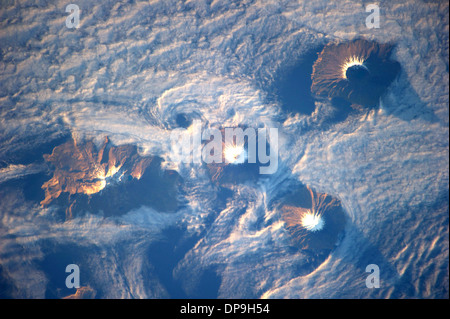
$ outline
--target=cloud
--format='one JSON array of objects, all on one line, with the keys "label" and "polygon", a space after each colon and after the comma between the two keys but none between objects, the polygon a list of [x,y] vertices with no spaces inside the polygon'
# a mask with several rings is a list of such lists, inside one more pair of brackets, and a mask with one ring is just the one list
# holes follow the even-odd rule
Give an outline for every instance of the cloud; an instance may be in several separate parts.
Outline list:
[{"label": "cloud", "polygon": [[[79,139],[95,136],[100,142],[107,134],[115,144],[134,143],[145,153],[164,156],[168,152],[170,131],[176,124],[176,116],[181,113],[199,117],[209,123],[280,126],[280,164],[278,172],[263,184],[236,187],[225,209],[215,210],[213,204],[219,190],[210,185],[205,172],[192,166],[180,167],[179,171],[186,180],[188,207],[173,220],[166,220],[153,211],[135,211],[120,221],[89,215],[68,223],[54,223],[53,211],[20,204],[17,198],[2,210],[2,263],[17,284],[21,278],[36,278],[19,287],[25,296],[42,296],[46,280],[34,262],[23,268],[27,261],[42,258],[43,240],[99,247],[105,258],[93,257],[90,266],[109,269],[97,279],[104,297],[167,296],[162,283],[152,276],[157,292],[145,286],[142,277],[152,269],[145,257],[145,246],[160,235],[158,230],[179,220],[202,237],[177,268],[178,276],[184,271],[217,265],[221,281],[220,296],[257,297],[336,296],[337,287],[349,287],[346,292],[359,287],[354,280],[363,273],[357,263],[343,262],[341,256],[358,261],[358,254],[370,250],[368,238],[400,273],[415,275],[414,285],[428,287],[430,297],[439,296],[434,283],[426,273],[426,265],[449,266],[443,260],[448,259],[448,228],[440,226],[448,204],[448,165],[448,4],[415,1],[380,3],[383,14],[379,30],[367,29],[364,23],[367,14],[363,5],[348,1],[255,1],[250,3],[141,1],[130,3],[78,1],[81,12],[81,26],[76,30],[65,28],[65,2],[60,1],[53,5],[29,0],[16,6],[4,5],[0,11],[0,158],[3,162],[12,154],[19,154],[31,144],[40,144],[69,132]],[[265,90],[282,67],[293,65],[309,49],[329,41],[352,40],[355,36],[383,42],[396,42],[393,58],[401,64],[403,73],[382,102],[381,110],[350,116],[343,122],[330,125],[326,123],[333,112],[332,106],[322,101],[316,101],[316,112],[309,116],[292,116],[280,125],[281,110],[275,102],[267,101]],[[283,228],[267,204],[296,179],[320,191],[339,197],[354,226],[350,234],[354,246],[344,245],[310,276],[299,276],[297,265],[305,265],[305,256],[287,251]],[[32,166],[9,166],[3,169],[0,179],[8,180],[32,172]],[[430,240],[436,243],[432,251],[423,247]],[[436,117],[432,122],[424,114],[424,108]],[[429,229],[439,229],[440,234],[430,238]],[[363,286],[358,296],[371,296]],[[23,256],[23,262],[15,264],[13,256]],[[401,243],[418,242],[404,250]],[[383,287],[381,295],[388,296],[389,287]],[[389,238],[398,245],[387,245],[385,238]],[[417,227],[426,220],[428,228]],[[424,259],[414,258],[426,251]]]},{"label": "cloud", "polygon": [[0,183],[13,179],[15,179],[31,174],[39,173],[45,169],[45,166],[41,165],[32,164],[28,165],[17,164],[11,164],[4,168],[0,169]]}]

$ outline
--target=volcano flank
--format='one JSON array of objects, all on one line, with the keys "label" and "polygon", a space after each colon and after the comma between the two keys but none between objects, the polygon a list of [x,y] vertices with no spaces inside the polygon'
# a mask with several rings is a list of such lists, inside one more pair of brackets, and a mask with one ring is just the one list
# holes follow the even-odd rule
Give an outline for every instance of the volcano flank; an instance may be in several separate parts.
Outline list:
[{"label": "volcano flank", "polygon": [[51,154],[43,156],[50,166],[53,174],[51,179],[44,183],[41,188],[45,190],[45,199],[41,201],[41,205],[46,206],[56,204],[66,208],[66,218],[71,219],[75,213],[86,211],[96,212],[101,211],[107,216],[124,214],[143,205],[147,205],[162,212],[172,212],[178,208],[177,196],[181,178],[175,171],[161,169],[162,158],[154,156],[141,156],[136,146],[131,144],[115,146],[106,137],[104,142],[98,150],[92,140],[81,143],[71,140],[54,148]]},{"label": "volcano flank", "polygon": [[[339,236],[344,230],[346,222],[346,217],[339,199],[333,197],[327,194],[315,192],[307,186],[301,186],[283,199],[280,207],[281,217],[286,224],[286,228],[292,239],[295,246],[302,250],[307,250],[315,252],[331,251],[336,246]],[[315,219],[310,217],[318,217],[317,222],[312,225],[308,222]]]},{"label": "volcano flank", "polygon": [[368,107],[373,107],[377,105],[381,97],[400,71],[400,64],[390,59],[391,53],[393,48],[393,44],[380,44],[374,41],[369,41],[362,39],[358,39],[347,43],[329,44],[322,50],[313,66],[311,92],[318,97],[341,98],[351,103],[353,108]]}]

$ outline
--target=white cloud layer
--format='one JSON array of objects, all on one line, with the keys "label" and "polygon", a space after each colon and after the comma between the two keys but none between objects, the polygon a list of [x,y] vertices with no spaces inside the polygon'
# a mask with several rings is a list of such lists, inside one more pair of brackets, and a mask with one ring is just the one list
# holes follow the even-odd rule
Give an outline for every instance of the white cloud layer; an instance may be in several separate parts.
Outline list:
[{"label": "white cloud layer", "polygon": [[[181,277],[183,271],[202,271],[214,265],[221,281],[219,297],[274,297],[278,298],[331,297],[435,297],[446,293],[435,289],[448,267],[448,172],[448,101],[448,4],[444,2],[386,1],[380,3],[382,15],[379,29],[367,29],[364,23],[367,14],[363,3],[352,1],[212,1],[136,1],[132,4],[113,1],[75,1],[82,11],[80,29],[65,28],[65,1],[53,3],[27,0],[13,5],[1,4],[0,12],[0,160],[7,160],[9,154],[30,148],[30,139],[38,145],[59,136],[64,129],[77,138],[109,136],[117,144],[131,143],[139,145],[145,153],[167,157],[171,132],[178,114],[196,115],[209,126],[246,124],[252,126],[280,127],[280,163],[278,173],[258,185],[249,184],[235,188],[225,210],[216,213],[213,205],[217,198],[217,189],[206,178],[206,172],[189,165],[177,167],[185,179],[188,207],[169,217],[146,208],[131,212],[119,219],[108,219],[90,214],[68,222],[53,222],[52,211],[33,206],[14,194],[7,205],[2,197],[0,235],[0,264],[19,289],[21,297],[42,297],[48,279],[35,265],[43,257],[42,246],[45,240],[98,248],[104,255],[92,257],[91,264],[107,270],[98,273],[97,284],[112,297],[163,297],[169,294],[155,276],[150,278],[154,288],[145,283],[145,273],[151,273],[152,266],[147,261],[146,250],[165,228],[182,223],[201,238],[178,264],[176,274]],[[266,103],[264,89],[273,83],[279,68],[292,65],[307,51],[328,41],[351,40],[357,36],[397,44],[392,57],[401,63],[402,73],[382,101],[381,109],[368,112],[366,116],[350,115],[343,123],[324,125],[333,109],[327,102],[316,102],[317,110],[311,116],[293,115],[280,124],[281,107],[274,102]],[[287,250],[287,235],[278,216],[268,205],[279,192],[289,186],[287,179],[295,179],[340,199],[350,219],[345,239],[322,265],[307,275],[299,275],[297,269],[306,263],[305,255]],[[376,291],[364,288],[365,265],[372,262],[381,264],[382,287]],[[30,174],[35,167],[6,162],[7,166],[0,170],[0,182]]]}]

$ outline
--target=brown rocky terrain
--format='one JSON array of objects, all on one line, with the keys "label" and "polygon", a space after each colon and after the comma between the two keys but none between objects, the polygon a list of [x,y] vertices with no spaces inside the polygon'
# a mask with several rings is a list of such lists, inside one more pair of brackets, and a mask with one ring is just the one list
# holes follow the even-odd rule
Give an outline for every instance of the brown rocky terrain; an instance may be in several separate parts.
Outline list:
[{"label": "brown rocky terrain", "polygon": [[384,44],[380,44],[374,41],[370,41],[362,39],[358,39],[353,41],[341,43],[332,43],[325,46],[313,66],[311,92],[317,96],[333,98],[342,98],[351,103],[354,108],[369,107],[377,105],[381,96],[396,77],[400,71],[400,64],[390,59],[391,54],[394,46],[388,43]]},{"label": "brown rocky terrain", "polygon": [[[317,193],[308,187],[301,187],[283,199],[280,209],[282,218],[285,222],[286,228],[290,235],[295,246],[303,250],[310,250],[314,251],[325,250],[332,250],[337,243],[339,234],[343,231],[346,223],[346,217],[339,200],[329,195],[321,193]],[[320,213],[325,223],[323,229],[313,232],[306,229],[302,226],[301,222],[303,215],[311,210]]]},{"label": "brown rocky terrain", "polygon": [[133,145],[114,146],[106,137],[104,142],[98,150],[92,140],[79,145],[74,139],[54,148],[52,154],[44,156],[45,161],[49,163],[54,176],[41,186],[45,191],[45,199],[41,201],[41,205],[46,206],[53,204],[66,207],[66,217],[70,219],[75,211],[102,211],[106,215],[112,215],[126,213],[131,209],[146,205],[162,211],[174,211],[177,207],[177,188],[181,179],[175,171],[166,171],[161,169],[162,158],[139,155],[137,147]]},{"label": "brown rocky terrain", "polygon": [[85,286],[78,288],[74,294],[67,296],[61,299],[94,299],[96,294],[95,290],[88,286]]}]

